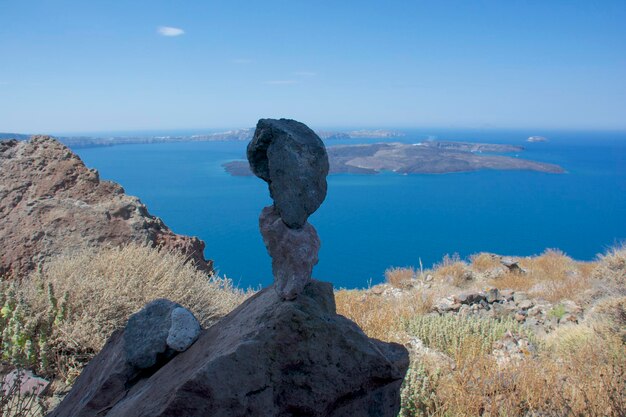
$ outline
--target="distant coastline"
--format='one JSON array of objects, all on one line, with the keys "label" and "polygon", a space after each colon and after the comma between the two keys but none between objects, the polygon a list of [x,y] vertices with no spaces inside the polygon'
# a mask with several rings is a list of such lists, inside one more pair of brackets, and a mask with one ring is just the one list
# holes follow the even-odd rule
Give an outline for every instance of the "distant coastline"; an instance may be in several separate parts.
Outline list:
[{"label": "distant coastline", "polygon": [[[245,128],[205,134],[183,135],[158,135],[116,136],[105,137],[95,136],[56,136],[58,140],[70,148],[82,148],[136,144],[168,143],[183,142],[197,142],[228,141],[243,142],[251,140],[254,132],[254,128]],[[386,139],[406,136],[403,132],[392,130],[378,129],[372,130],[362,129],[347,131],[322,130],[315,132],[324,140],[363,139]],[[9,139],[26,140],[32,135],[16,133],[0,133],[0,139]]]},{"label": "distant coastline", "polygon": [[[558,165],[501,155],[493,155],[500,153],[515,153],[523,151],[524,147],[512,145],[446,141],[427,141],[410,145],[396,142],[354,145],[341,145],[327,147],[330,165],[330,175],[343,173],[372,175],[385,171],[403,174],[438,174],[487,170],[526,170],[556,174],[565,173],[564,169]],[[251,175],[247,161],[240,160],[223,163],[224,169],[233,176],[247,176]]]}]

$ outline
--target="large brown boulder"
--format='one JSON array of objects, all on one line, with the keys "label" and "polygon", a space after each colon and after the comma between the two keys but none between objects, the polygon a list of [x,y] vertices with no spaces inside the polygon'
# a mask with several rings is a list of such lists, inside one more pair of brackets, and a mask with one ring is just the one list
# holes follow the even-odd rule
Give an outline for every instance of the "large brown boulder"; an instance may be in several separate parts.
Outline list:
[{"label": "large brown boulder", "polygon": [[336,314],[332,285],[312,280],[294,301],[283,301],[272,287],[262,290],[201,335],[191,347],[164,364],[157,370],[151,369],[143,374],[131,371],[125,354],[123,334],[115,334],[102,351],[86,368],[76,382],[72,390],[50,417],[119,417],[212,416],[216,417],[279,416],[340,417],[345,416],[396,417],[400,406],[399,390],[409,363],[407,350],[400,345],[370,339],[352,321]]},{"label": "large brown boulder", "polygon": [[0,275],[10,274],[24,275],[51,256],[91,247],[139,243],[182,252],[201,269],[209,271],[212,267],[212,261],[206,261],[203,254],[204,244],[200,239],[175,234],[157,217],[152,216],[138,198],[126,195],[122,187],[115,183],[100,180],[97,171],[86,167],[79,157],[68,148],[51,137],[36,136],[27,142],[12,140],[0,142],[0,248]]}]

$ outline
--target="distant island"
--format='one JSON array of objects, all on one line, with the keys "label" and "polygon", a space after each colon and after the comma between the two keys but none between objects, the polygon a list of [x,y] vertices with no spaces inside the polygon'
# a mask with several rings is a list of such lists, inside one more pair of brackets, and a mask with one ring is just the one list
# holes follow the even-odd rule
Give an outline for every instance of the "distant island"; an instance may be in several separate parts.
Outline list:
[{"label": "distant island", "polygon": [[[254,128],[245,128],[213,133],[192,135],[175,135],[159,136],[153,135],[139,136],[112,136],[108,137],[86,136],[61,136],[55,138],[70,148],[78,148],[108,146],[131,144],[139,144],[185,142],[230,141],[238,141],[242,142],[251,140],[254,132]],[[395,138],[405,136],[403,132],[379,129],[373,130],[333,131],[317,131],[316,133],[324,140],[359,139],[380,139]],[[0,139],[9,139],[26,140],[32,135],[13,133],[0,133]]]},{"label": "distant island", "polygon": [[[564,169],[557,165],[501,155],[482,154],[482,152],[497,153],[507,153],[524,151],[524,147],[508,145],[480,143],[429,141],[415,144],[394,143],[384,143],[331,146],[327,148],[330,164],[330,173],[375,174],[385,171],[407,174],[437,174],[486,170],[528,170],[549,173],[565,173]],[[224,169],[233,176],[247,176],[251,174],[247,161],[237,159],[223,164]]]},{"label": "distant island", "polygon": [[542,142],[547,142],[548,140],[548,139],[542,136],[530,136],[527,140],[527,142],[533,143]]}]

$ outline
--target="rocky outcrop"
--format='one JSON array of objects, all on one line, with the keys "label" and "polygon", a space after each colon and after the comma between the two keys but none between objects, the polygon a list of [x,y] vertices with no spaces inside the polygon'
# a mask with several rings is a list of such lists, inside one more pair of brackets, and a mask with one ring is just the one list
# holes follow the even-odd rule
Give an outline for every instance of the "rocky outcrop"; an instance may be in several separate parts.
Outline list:
[{"label": "rocky outcrop", "polygon": [[452,296],[442,298],[435,301],[433,305],[433,312],[440,314],[453,314],[463,316],[472,316],[498,318],[511,318],[528,328],[536,334],[541,335],[554,331],[558,326],[577,324],[583,320],[583,308],[571,300],[564,300],[555,304],[542,299],[532,299],[525,292],[508,290],[499,290],[495,288],[489,288],[484,291],[465,291]]},{"label": "rocky outcrop", "polygon": [[274,288],[283,299],[292,300],[299,294],[310,280],[313,267],[319,261],[317,256],[320,246],[320,240],[313,226],[307,222],[308,217],[319,208],[326,195],[329,164],[327,155],[323,142],[314,132],[305,125],[297,121],[285,119],[261,119],[258,123],[254,136],[247,149],[247,155],[251,171],[268,183],[271,197],[274,201],[273,205],[263,209],[259,220],[259,224],[264,243],[272,260],[272,267],[275,283]]},{"label": "rocky outcrop", "polygon": [[9,141],[0,141],[0,246],[0,275],[10,274],[24,275],[53,255],[72,252],[80,249],[109,245],[116,246],[133,242],[178,251],[184,254],[202,270],[211,270],[213,262],[203,259],[204,244],[200,239],[175,234],[158,218],[149,214],[146,207],[138,198],[126,195],[122,187],[112,182],[100,180],[97,171],[87,168],[77,155],[65,146],[50,137],[36,136],[27,142]]},{"label": "rocky outcrop", "polygon": [[159,417],[164,416],[306,416],[333,417],[346,416],[395,417],[399,410],[399,389],[408,366],[408,354],[403,346],[370,339],[352,322],[336,313],[332,285],[312,280],[294,301],[283,301],[271,286],[258,293],[202,334],[192,346],[155,370],[141,374],[134,372],[124,349],[125,340],[140,336],[128,336],[129,327],[113,336],[103,350],[86,368],[76,382],[71,392],[51,416]]}]

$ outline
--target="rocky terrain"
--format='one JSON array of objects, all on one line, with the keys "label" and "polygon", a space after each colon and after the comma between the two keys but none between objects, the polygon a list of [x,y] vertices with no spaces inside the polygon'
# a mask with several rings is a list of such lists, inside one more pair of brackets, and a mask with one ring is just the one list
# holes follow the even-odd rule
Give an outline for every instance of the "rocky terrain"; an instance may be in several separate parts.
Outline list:
[{"label": "rocky terrain", "polygon": [[338,310],[361,325],[368,334],[382,339],[401,342],[410,349],[411,366],[403,388],[403,416],[446,415],[454,416],[515,415],[528,417],[542,415],[591,415],[622,416],[625,410],[626,340],[626,248],[619,247],[610,250],[593,262],[577,262],[555,249],[534,257],[506,257],[486,253],[476,254],[466,261],[454,256],[446,258],[431,269],[391,268],[385,272],[387,282],[362,290],[344,290],[337,293]]},{"label": "rocky terrain", "polygon": [[157,217],[152,216],[138,198],[126,195],[122,187],[112,182],[100,180],[98,172],[87,168],[77,155],[61,143],[49,137],[37,136],[28,141],[0,141],[0,244],[3,249],[0,255],[0,275],[25,275],[51,256],[75,252],[88,247],[117,246],[129,243],[139,243],[182,252],[201,269],[208,271],[212,270],[212,261],[207,261],[203,256],[204,244],[200,239],[175,234]]},{"label": "rocky terrain", "polygon": [[[419,144],[387,143],[331,146],[327,148],[330,164],[330,173],[373,174],[388,171],[403,174],[435,174],[484,170],[529,170],[550,173],[565,173],[564,169],[557,165],[506,156],[485,154],[481,153],[505,153],[523,151],[522,147],[507,145],[458,142],[444,142],[428,141]],[[223,165],[226,171],[235,176],[242,176],[251,175],[247,162],[243,161],[231,161]]]}]

